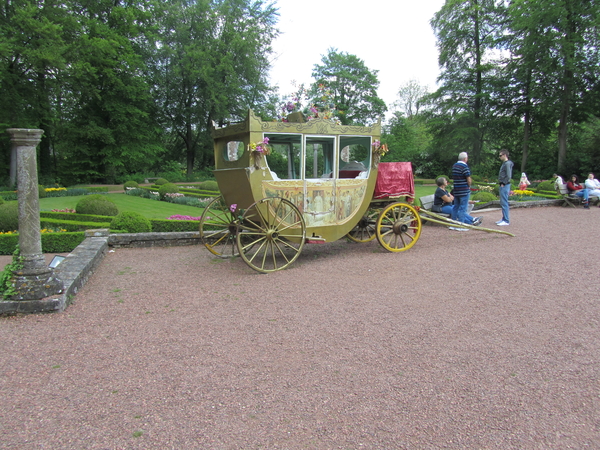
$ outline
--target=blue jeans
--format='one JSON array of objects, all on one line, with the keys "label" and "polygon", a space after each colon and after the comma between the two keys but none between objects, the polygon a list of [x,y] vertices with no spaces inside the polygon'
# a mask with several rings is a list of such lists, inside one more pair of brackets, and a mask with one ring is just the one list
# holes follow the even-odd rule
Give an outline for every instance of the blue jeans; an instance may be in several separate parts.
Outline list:
[{"label": "blue jeans", "polygon": [[[453,205],[445,205],[447,206],[443,206],[441,211],[442,213],[452,215],[452,213]],[[462,223],[465,223],[469,225],[472,225],[474,221],[474,218],[468,214],[465,214],[465,221]]]},{"label": "blue jeans", "polygon": [[508,223],[510,222],[509,217],[509,206],[508,199],[509,193],[511,189],[511,184],[507,184],[503,186],[500,186],[499,190],[500,198],[500,203],[502,211],[502,220]]},{"label": "blue jeans", "polygon": [[573,193],[578,197],[583,197],[584,201],[587,202],[588,202],[589,196],[589,190],[584,188],[585,189],[578,190]]},{"label": "blue jeans", "polygon": [[453,206],[451,217],[454,220],[464,223],[468,223],[466,218],[468,205],[470,194],[469,194],[459,197],[455,195]]}]

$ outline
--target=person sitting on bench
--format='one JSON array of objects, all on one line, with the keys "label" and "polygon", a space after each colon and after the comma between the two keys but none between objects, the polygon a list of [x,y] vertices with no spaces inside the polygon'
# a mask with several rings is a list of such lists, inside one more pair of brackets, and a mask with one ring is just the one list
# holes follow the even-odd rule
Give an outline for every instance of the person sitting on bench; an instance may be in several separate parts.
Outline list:
[{"label": "person sitting on bench", "polygon": [[[444,177],[440,177],[436,179],[437,188],[434,195],[434,202],[432,208],[432,212],[442,212],[440,213],[451,215],[454,198],[446,189],[449,181]],[[478,217],[474,218],[468,214],[465,217],[465,224],[479,226],[482,222],[482,217]]]},{"label": "person sitting on bench", "polygon": [[589,190],[582,185],[578,183],[578,179],[577,175],[573,174],[567,184],[567,188],[569,193],[577,196],[583,198],[584,209],[589,209]]}]

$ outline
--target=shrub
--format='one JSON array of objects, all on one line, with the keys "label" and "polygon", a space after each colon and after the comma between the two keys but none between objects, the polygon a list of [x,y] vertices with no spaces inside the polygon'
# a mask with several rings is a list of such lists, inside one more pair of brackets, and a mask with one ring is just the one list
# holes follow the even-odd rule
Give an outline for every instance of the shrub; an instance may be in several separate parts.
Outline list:
[{"label": "shrub", "polygon": [[136,181],[130,180],[124,183],[124,189],[127,190],[127,188],[138,188],[139,186],[139,185]]},{"label": "shrub", "polygon": [[482,191],[480,191],[471,196],[471,200],[474,200],[484,202],[490,202],[498,199],[495,195],[490,192]]},{"label": "shrub", "polygon": [[166,179],[164,178],[158,178],[155,182],[154,184],[160,186],[166,184],[170,182]]},{"label": "shrub", "polygon": [[537,190],[542,191],[555,191],[554,182],[553,180],[545,180],[547,181],[543,181],[537,186]]},{"label": "shrub", "polygon": [[38,185],[38,198],[46,198],[47,196],[47,194],[44,186],[40,185]]},{"label": "shrub", "polygon": [[1,205],[0,206],[0,232],[5,232],[18,230],[18,202],[15,201],[11,202],[7,202]]},{"label": "shrub", "polygon": [[1,206],[4,202],[4,199],[0,196],[0,204]]},{"label": "shrub", "polygon": [[150,232],[152,228],[150,221],[139,213],[130,211],[120,212],[115,218],[112,219],[110,227],[112,229],[124,231],[130,233],[139,233]]},{"label": "shrub", "polygon": [[115,202],[103,195],[99,194],[93,194],[85,197],[78,202],[75,209],[78,214],[88,214],[108,216],[116,216],[119,212]]},{"label": "shrub", "polygon": [[171,194],[178,193],[180,188],[176,185],[172,183],[166,183],[161,186],[158,191],[161,200],[164,199],[166,194]]},{"label": "shrub", "polygon": [[213,191],[219,192],[219,187],[217,182],[212,180],[201,182],[198,188],[198,189],[202,190]]}]

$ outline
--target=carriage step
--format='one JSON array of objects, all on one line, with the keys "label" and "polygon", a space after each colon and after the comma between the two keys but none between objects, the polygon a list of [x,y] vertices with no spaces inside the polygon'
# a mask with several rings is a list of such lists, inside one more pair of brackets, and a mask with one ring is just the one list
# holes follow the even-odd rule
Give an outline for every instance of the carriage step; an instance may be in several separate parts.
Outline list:
[{"label": "carriage step", "polygon": [[307,237],[306,239],[306,243],[311,244],[322,244],[326,243],[326,240],[324,238],[317,236],[313,236],[311,237]]}]

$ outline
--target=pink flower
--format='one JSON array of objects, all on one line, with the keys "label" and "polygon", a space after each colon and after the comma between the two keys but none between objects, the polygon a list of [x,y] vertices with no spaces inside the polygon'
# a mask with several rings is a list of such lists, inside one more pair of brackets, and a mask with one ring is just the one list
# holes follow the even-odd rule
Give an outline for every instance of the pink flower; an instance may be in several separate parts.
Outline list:
[{"label": "pink flower", "polygon": [[[237,204],[231,204],[229,210],[230,208],[231,213],[235,213],[235,212],[237,208]],[[257,149],[258,151],[258,146]]]}]

